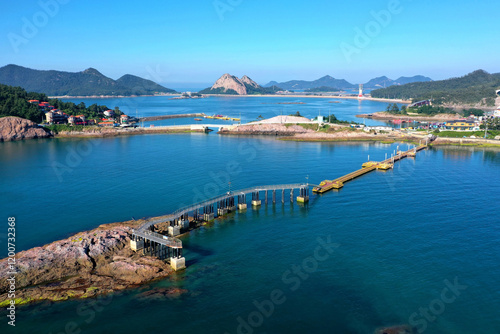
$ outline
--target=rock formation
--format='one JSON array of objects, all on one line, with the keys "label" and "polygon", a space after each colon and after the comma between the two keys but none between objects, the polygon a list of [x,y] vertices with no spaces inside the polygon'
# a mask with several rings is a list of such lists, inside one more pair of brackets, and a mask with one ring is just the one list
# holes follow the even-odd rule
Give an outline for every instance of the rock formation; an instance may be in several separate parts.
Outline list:
[{"label": "rock formation", "polygon": [[230,94],[237,95],[260,94],[273,94],[277,91],[282,90],[278,87],[264,88],[251,79],[245,75],[241,79],[235,76],[226,73],[218,79],[212,87],[203,90],[198,93],[205,94]]},{"label": "rock formation", "polygon": [[[69,238],[51,243],[42,247],[38,247],[16,254],[16,262],[14,266],[16,282],[16,304],[22,304],[40,300],[64,300],[70,298],[85,298],[133,287],[157,278],[168,276],[172,271],[168,264],[156,258],[135,253],[128,247],[131,228],[127,223],[119,223],[102,226],[92,231],[79,233]],[[0,263],[0,307],[9,302],[8,296],[9,286],[7,279],[12,276],[12,269],[8,264],[8,259],[2,259]]]},{"label": "rock formation", "polygon": [[240,95],[245,95],[247,94],[247,90],[244,84],[240,79],[236,77],[226,73],[218,79],[215,83],[210,89],[214,90],[218,88],[223,88],[225,93],[226,92],[230,89],[234,90],[235,91]]},{"label": "rock formation", "polygon": [[51,133],[40,127],[36,123],[29,120],[18,117],[8,116],[10,117],[6,117],[0,118],[0,141],[9,141],[26,139],[39,138],[46,138],[51,136]]}]

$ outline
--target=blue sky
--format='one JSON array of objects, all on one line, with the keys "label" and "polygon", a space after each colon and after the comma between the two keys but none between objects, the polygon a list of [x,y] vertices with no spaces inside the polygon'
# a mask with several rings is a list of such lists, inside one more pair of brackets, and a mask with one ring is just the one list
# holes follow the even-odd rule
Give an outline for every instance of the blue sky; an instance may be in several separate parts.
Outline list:
[{"label": "blue sky", "polygon": [[421,74],[437,79],[459,76],[480,68],[493,73],[500,72],[498,32],[498,2],[490,0],[472,1],[373,0],[343,1],[326,1],[200,0],[190,1],[146,0],[130,2],[120,1],[69,0],[4,1],[0,5],[1,18],[0,23],[0,66],[12,63],[36,69],[53,69],[77,72],[92,66],[113,79],[127,73],[145,77],[164,84],[183,83],[211,83],[226,72],[239,76],[246,74],[263,85],[271,80],[284,81],[294,79],[312,80],[328,74],[355,83],[363,83],[376,76],[386,75],[392,78]]}]

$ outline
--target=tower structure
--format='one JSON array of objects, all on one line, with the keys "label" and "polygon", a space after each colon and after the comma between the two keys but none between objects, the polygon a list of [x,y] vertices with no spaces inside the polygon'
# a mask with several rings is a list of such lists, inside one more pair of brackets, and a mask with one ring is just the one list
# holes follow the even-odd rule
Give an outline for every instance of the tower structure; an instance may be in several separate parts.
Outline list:
[{"label": "tower structure", "polygon": [[363,98],[363,84],[360,84],[359,87],[359,93],[358,98]]}]

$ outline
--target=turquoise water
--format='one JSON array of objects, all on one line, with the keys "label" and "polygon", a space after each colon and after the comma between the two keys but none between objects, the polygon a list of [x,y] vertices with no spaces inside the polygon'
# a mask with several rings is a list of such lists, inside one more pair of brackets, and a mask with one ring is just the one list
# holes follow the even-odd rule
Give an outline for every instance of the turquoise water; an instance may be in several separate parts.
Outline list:
[{"label": "turquoise water", "polygon": [[[348,183],[342,190],[312,197],[306,206],[279,203],[231,215],[210,227],[202,228],[183,238],[188,268],[166,279],[135,289],[94,300],[37,304],[17,309],[16,332],[22,333],[107,333],[112,332],[231,333],[371,333],[380,326],[411,322],[426,333],[500,333],[500,289],[498,284],[500,256],[500,221],[496,212],[500,198],[500,151],[469,148],[433,148],[419,153],[416,159],[404,159],[389,172],[374,172]],[[236,189],[258,185],[309,181],[315,184],[326,178],[334,178],[359,168],[366,158],[379,159],[396,149],[396,145],[368,143],[304,143],[284,142],[265,137],[251,138],[226,137],[213,134],[151,135],[86,140],[60,139],[0,143],[0,211],[5,217],[17,216],[17,250],[38,246],[105,223],[168,213],[183,205],[227,191],[227,180]],[[179,287],[188,291],[178,298],[147,299],[140,296],[142,292],[161,287]],[[6,256],[6,231],[0,235],[0,257]],[[318,239],[331,241],[330,253],[317,247],[322,244]],[[456,280],[456,295],[441,292]],[[430,308],[434,311],[428,320],[418,312]],[[2,333],[7,326],[3,310]]]},{"label": "turquoise water", "polygon": [[[259,115],[268,118],[280,115],[294,114],[298,111],[302,115],[309,118],[314,118],[320,114],[326,117],[330,114],[335,114],[338,119],[363,123],[367,125],[385,125],[385,122],[358,118],[354,115],[362,113],[372,113],[385,110],[388,104],[379,102],[342,99],[310,98],[290,97],[211,97],[203,99],[194,99],[174,100],[166,96],[158,96],[154,97],[120,98],[78,99],[63,99],[76,103],[84,102],[87,106],[93,104],[105,105],[110,108],[117,106],[128,115],[141,117],[146,116],[191,113],[203,113],[207,115],[220,114],[232,117],[241,118],[242,123],[256,120]],[[145,122],[145,127],[151,124],[160,125],[174,125],[198,123],[191,118],[177,119],[149,122]],[[208,119],[200,123],[217,124],[229,124],[233,122]],[[288,104],[290,103],[305,103],[303,104]],[[335,101],[341,103],[330,103]]]}]

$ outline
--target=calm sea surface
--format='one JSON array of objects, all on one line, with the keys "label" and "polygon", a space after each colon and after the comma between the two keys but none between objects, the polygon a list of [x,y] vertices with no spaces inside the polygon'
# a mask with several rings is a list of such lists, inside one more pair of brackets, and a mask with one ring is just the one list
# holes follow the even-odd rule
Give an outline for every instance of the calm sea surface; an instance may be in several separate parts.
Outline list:
[{"label": "calm sea surface", "polygon": [[[147,333],[372,333],[377,327],[410,322],[426,333],[500,333],[500,220],[498,213],[500,198],[500,150],[445,147],[423,151],[414,159],[404,159],[389,172],[373,172],[346,184],[343,189],[320,196],[313,195],[306,206],[281,202],[233,214],[209,227],[202,228],[183,238],[188,268],[168,278],[137,289],[94,300],[36,304],[18,308],[15,332],[6,323],[5,311],[0,312],[2,333]],[[99,139],[55,139],[0,143],[0,211],[5,221],[0,236],[0,257],[6,257],[7,216],[17,218],[16,245],[19,251],[51,242],[105,223],[166,214],[184,205],[228,191],[229,179],[233,190],[258,185],[320,181],[337,177],[359,168],[369,155],[372,160],[381,160],[398,146],[372,143],[306,143],[284,142],[265,137],[228,137],[211,134],[149,135]],[[193,112],[217,113],[251,119],[298,111],[309,117],[331,110],[339,119],[356,120],[354,114],[384,110],[385,103],[345,101],[329,105],[328,100],[302,99],[305,105],[277,105],[288,99],[266,98],[212,98],[204,100],[169,100],[165,97],[131,99],[103,99],[94,101],[112,108],[116,105],[144,115]],[[188,291],[178,298],[143,298],[140,293],[156,288],[177,287]],[[321,248],[327,242],[331,247]]]}]

